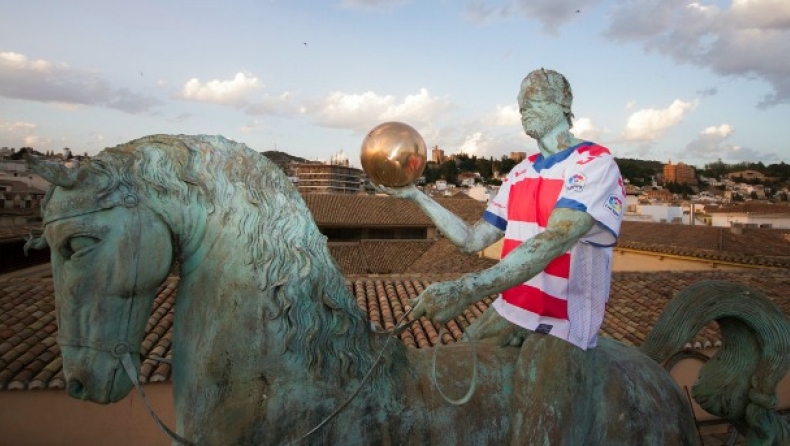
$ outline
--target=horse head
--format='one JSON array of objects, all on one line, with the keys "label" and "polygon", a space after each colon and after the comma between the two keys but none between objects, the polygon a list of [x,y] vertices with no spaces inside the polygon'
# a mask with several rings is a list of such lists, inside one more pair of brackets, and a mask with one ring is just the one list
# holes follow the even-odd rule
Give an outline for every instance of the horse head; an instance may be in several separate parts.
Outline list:
[{"label": "horse head", "polygon": [[130,355],[136,371],[141,361],[137,354],[130,354],[138,351],[157,290],[171,268],[173,257],[173,246],[169,229],[160,217],[147,206],[132,183],[123,180],[124,169],[104,163],[100,160],[75,168],[69,168],[61,164],[47,163],[28,156],[28,162],[34,171],[52,183],[42,206],[45,241],[50,246],[56,299],[56,311],[63,366],[68,392],[72,397],[102,403],[116,402],[128,394],[133,384],[124,371],[120,360]]}]

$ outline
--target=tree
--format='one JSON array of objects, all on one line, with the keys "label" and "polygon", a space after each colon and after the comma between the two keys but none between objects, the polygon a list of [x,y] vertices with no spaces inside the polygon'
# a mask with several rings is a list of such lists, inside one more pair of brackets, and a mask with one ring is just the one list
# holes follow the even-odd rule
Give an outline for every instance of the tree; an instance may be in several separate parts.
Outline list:
[{"label": "tree", "polygon": [[447,181],[448,183],[457,184],[457,179],[458,169],[454,161],[446,161],[440,165],[439,169],[439,178]]},{"label": "tree", "polygon": [[475,166],[476,170],[482,177],[487,179],[492,177],[493,173],[493,169],[492,166],[493,164],[491,159],[486,159],[481,157],[476,160],[476,164]]}]

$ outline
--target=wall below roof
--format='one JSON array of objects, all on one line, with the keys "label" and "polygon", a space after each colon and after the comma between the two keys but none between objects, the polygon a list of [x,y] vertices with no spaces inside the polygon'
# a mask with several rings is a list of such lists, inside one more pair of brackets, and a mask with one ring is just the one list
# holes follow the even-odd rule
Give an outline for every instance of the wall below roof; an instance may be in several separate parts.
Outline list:
[{"label": "wall below roof", "polygon": [[[0,445],[29,446],[38,445],[80,446],[87,445],[115,445],[122,446],[157,445],[166,446],[171,444],[170,439],[159,428],[148,411],[134,388],[128,397],[116,404],[104,405],[77,400],[68,396],[65,390],[0,390]],[[156,413],[168,427],[175,430],[175,420],[170,383],[145,384],[145,392]]]},{"label": "wall below roof", "polygon": [[678,257],[659,253],[649,252],[637,252],[615,247],[613,254],[613,271],[639,271],[643,272],[654,271],[689,271],[712,270],[734,270],[753,269],[746,265],[729,264],[708,260]]}]

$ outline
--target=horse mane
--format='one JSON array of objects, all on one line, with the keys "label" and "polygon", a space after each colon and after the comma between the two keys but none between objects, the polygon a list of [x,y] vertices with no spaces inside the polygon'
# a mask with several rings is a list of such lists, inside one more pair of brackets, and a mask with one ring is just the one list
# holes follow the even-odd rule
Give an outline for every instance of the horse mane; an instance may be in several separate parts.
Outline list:
[{"label": "horse mane", "polygon": [[244,246],[259,289],[274,302],[265,311],[270,319],[282,321],[285,351],[303,359],[307,368],[317,377],[329,382],[361,377],[374,363],[375,342],[369,334],[366,321],[347,288],[345,280],[326,246],[326,237],[319,232],[303,199],[280,168],[261,154],[242,144],[218,136],[152,135],[105,150],[82,168],[104,179],[104,194],[120,187],[163,199],[176,200],[186,206],[203,206],[210,218],[219,219],[226,228],[239,230],[239,246]]}]

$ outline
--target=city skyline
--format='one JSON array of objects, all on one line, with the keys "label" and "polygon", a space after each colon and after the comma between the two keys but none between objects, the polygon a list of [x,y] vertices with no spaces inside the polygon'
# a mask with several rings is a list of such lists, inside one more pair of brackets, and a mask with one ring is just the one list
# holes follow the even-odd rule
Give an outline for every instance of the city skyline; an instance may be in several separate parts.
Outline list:
[{"label": "city skyline", "polygon": [[408,123],[422,133],[428,147],[439,146],[448,155],[462,151],[471,155],[498,158],[513,151],[536,152],[536,144],[522,133],[515,99],[522,78],[534,68],[556,69],[567,76],[574,90],[575,134],[608,146],[616,157],[682,162],[699,167],[714,161],[779,163],[790,161],[786,122],[790,105],[790,64],[781,62],[790,51],[790,3],[782,0],[685,1],[521,0],[424,1],[380,0],[220,2],[139,2],[124,5],[90,0],[75,5],[47,0],[13,4],[0,18],[0,147],[30,146],[42,152],[70,146],[75,153],[93,153],[151,133],[221,134],[260,151],[277,150],[312,160],[327,160],[342,149],[353,165],[358,166],[359,147],[368,129],[391,119]]}]

